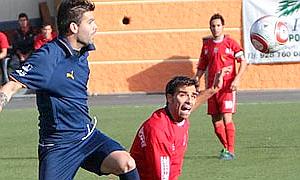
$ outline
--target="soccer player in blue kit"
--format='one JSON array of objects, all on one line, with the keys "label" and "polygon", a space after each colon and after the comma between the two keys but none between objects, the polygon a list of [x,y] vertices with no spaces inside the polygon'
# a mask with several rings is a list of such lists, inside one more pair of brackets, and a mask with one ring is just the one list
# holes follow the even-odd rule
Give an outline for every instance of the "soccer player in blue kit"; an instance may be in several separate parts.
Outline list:
[{"label": "soccer player in blue kit", "polygon": [[39,113],[39,143],[38,147],[39,167],[39,180],[68,180],[73,179],[77,171],[80,167],[86,170],[100,175],[115,174],[122,180],[135,180],[139,178],[134,159],[130,155],[119,143],[111,139],[95,128],[96,125],[89,116],[87,101],[87,85],[89,74],[89,68],[87,58],[90,50],[95,50],[92,41],[97,29],[93,12],[95,8],[94,3],[89,0],[62,0],[58,10],[57,23],[59,33],[59,37],[41,48],[31,55],[21,68],[11,73],[9,82],[0,88],[0,111],[16,92],[20,89],[26,87],[36,91],[36,100]]}]

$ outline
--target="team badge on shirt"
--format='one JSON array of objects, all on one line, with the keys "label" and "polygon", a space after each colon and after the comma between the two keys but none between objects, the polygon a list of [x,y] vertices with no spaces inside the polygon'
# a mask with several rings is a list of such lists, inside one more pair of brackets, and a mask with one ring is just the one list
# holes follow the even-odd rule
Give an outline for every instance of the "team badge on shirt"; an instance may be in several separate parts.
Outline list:
[{"label": "team badge on shirt", "polygon": [[71,79],[74,80],[75,79],[74,76],[74,71],[72,70],[71,72],[67,72],[66,77]]},{"label": "team badge on shirt", "polygon": [[214,49],[214,53],[217,53],[218,51],[218,47],[215,47]]},{"label": "team badge on shirt", "polygon": [[226,48],[225,51],[225,53],[230,55],[234,55],[234,51],[230,48]]},{"label": "team badge on shirt", "polygon": [[209,54],[208,53],[208,49],[205,49],[204,52],[205,55]]}]

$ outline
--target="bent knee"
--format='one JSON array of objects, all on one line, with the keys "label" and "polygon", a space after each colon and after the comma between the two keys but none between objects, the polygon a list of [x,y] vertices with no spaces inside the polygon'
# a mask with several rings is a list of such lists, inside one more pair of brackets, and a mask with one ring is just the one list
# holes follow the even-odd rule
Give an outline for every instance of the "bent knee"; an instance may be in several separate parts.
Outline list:
[{"label": "bent knee", "polygon": [[134,160],[130,155],[128,152],[124,151],[114,151],[116,152],[112,152],[104,161],[101,168],[102,172],[112,173],[113,174],[118,175],[126,173],[131,171],[136,168],[136,165]]},{"label": "bent knee", "polygon": [[123,174],[128,172],[136,168],[136,165],[134,160],[128,153],[128,157],[126,159],[122,160],[121,161],[120,166],[119,164],[120,169],[120,173],[118,174]]}]

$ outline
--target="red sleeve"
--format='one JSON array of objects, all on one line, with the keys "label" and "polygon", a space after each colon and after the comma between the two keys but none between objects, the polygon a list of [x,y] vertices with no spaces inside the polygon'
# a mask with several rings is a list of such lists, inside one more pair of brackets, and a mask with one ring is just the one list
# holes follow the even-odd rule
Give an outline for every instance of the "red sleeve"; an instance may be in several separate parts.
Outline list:
[{"label": "red sleeve", "polygon": [[200,57],[198,62],[198,66],[197,69],[205,71],[203,70],[206,70],[207,65],[208,65],[207,50],[207,46],[205,42],[207,41],[204,41],[203,44]]},{"label": "red sleeve", "polygon": [[145,150],[147,155],[146,164],[151,166],[153,169],[152,173],[153,180],[169,179],[171,167],[171,153],[169,147],[171,147],[165,135],[159,130],[152,127],[145,128],[145,135],[146,143],[147,145]]},{"label": "red sleeve", "polygon": [[34,49],[36,50],[40,48],[42,48],[40,47],[44,44],[43,40],[43,36],[40,34],[35,38],[34,43]]},{"label": "red sleeve", "polygon": [[0,32],[0,48],[8,48],[9,46],[8,40],[5,34]]},{"label": "red sleeve", "polygon": [[231,47],[234,52],[234,56],[237,61],[240,62],[241,62],[242,59],[241,58],[242,55],[244,55],[243,48],[238,44],[240,43],[238,43],[233,39],[231,39],[231,44],[232,44],[231,46],[233,47]]}]

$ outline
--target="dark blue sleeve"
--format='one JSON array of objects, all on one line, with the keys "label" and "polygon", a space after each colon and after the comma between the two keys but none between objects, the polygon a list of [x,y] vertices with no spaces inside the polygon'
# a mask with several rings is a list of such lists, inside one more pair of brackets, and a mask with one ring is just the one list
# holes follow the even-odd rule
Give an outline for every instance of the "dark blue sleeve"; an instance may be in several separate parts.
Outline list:
[{"label": "dark blue sleeve", "polygon": [[46,45],[33,53],[25,62],[20,68],[14,71],[10,74],[12,78],[27,86],[27,88],[35,90],[47,90],[53,73],[56,65],[56,61],[57,57],[55,54],[55,49],[53,49],[54,47],[50,45]]}]

